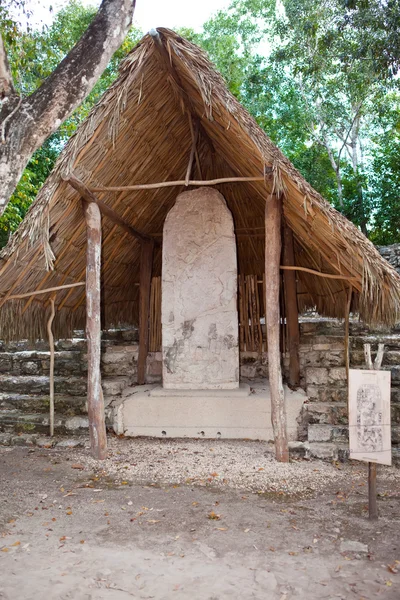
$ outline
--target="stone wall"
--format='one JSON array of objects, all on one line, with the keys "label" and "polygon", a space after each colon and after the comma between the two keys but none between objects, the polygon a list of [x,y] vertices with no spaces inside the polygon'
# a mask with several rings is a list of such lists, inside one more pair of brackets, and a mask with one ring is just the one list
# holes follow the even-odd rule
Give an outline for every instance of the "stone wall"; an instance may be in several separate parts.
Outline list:
[{"label": "stone wall", "polygon": [[393,244],[388,246],[381,246],[377,248],[383,258],[384,258],[394,267],[396,271],[400,274],[400,244]]},{"label": "stone wall", "polygon": [[[347,391],[345,369],[343,324],[334,320],[313,318],[303,319],[301,323],[300,363],[302,376],[301,383],[308,397],[299,426],[299,438],[313,443],[324,442],[338,443],[347,441]],[[48,389],[49,357],[47,344],[43,342],[32,345],[27,342],[0,343],[0,431],[48,430]],[[73,433],[87,427],[86,384],[87,371],[86,342],[81,336],[73,340],[61,340],[56,343],[55,370],[56,414],[56,430],[61,433],[68,432]],[[108,422],[112,422],[112,406],[121,396],[125,388],[136,382],[138,349],[137,330],[104,332],[102,342],[102,379]],[[351,367],[363,367],[363,342],[371,342],[375,351],[379,342],[385,342],[384,369],[390,369],[392,376],[392,404],[393,444],[400,444],[400,329],[389,332],[372,332],[355,321],[351,325],[350,345]],[[267,377],[268,359],[266,354],[243,352],[240,357],[240,377],[250,383],[254,379]],[[149,353],[146,378],[148,383],[160,383],[162,375],[162,352]],[[284,356],[284,372],[288,369],[289,356]]]}]

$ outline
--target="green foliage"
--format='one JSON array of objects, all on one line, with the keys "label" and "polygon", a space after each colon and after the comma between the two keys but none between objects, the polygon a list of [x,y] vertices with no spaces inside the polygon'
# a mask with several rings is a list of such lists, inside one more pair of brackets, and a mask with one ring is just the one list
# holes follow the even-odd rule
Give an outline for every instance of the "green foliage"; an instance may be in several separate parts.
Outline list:
[{"label": "green foliage", "polygon": [[0,218],[0,247],[4,246],[7,242],[10,235],[19,225],[41,186],[53,168],[58,152],[54,147],[51,138],[35,153],[29,162],[15,191],[10,200],[3,215]]},{"label": "green foliage", "polygon": [[[34,92],[54,70],[85,31],[97,12],[97,8],[85,6],[78,0],[71,0],[56,16],[52,25],[39,31],[22,29],[16,20],[11,17],[10,6],[17,0],[11,0],[0,5],[0,23],[3,33],[16,88],[20,94],[27,96]],[[106,69],[90,94],[81,105],[59,128],[32,157],[4,213],[0,218],[0,247],[4,246],[10,235],[18,226],[43,183],[51,171],[56,159],[66,142],[104,92],[117,77],[119,64],[141,37],[141,33],[133,27],[119,50],[115,53]],[[24,0],[18,0],[19,6],[24,7]]]}]

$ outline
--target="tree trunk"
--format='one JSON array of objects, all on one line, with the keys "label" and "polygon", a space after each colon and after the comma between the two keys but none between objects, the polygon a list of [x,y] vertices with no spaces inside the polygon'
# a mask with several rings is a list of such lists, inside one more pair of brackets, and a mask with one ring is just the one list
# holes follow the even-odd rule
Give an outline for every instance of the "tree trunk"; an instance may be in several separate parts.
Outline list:
[{"label": "tree trunk", "polygon": [[0,215],[2,214],[31,156],[44,142],[79,105],[90,92],[106,67],[112,56],[122,43],[131,25],[135,0],[103,0],[96,16],[82,37],[55,70],[31,96],[21,99],[15,96],[3,43],[0,44],[0,95],[3,99],[0,112]]},{"label": "tree trunk", "polygon": [[286,417],[284,399],[284,393],[282,380],[280,346],[280,314],[279,299],[280,277],[281,235],[281,200],[273,193],[266,201],[265,216],[265,270],[266,292],[265,303],[269,380],[271,400],[271,416],[274,435],[276,459],[280,462],[289,462],[289,456],[286,427]]},{"label": "tree trunk", "polygon": [[87,203],[83,200],[87,231],[87,255],[86,278],[86,327],[88,362],[88,388],[87,392],[90,441],[92,455],[99,460],[107,457],[107,443],[105,423],[104,404],[101,382],[100,360],[101,356],[101,332],[100,309],[101,281],[101,215],[99,207],[94,203]]},{"label": "tree trunk", "polygon": [[[286,301],[286,318],[288,334],[290,360],[289,367],[289,383],[292,388],[298,388],[300,383],[300,375],[299,352],[300,339],[298,314],[296,275],[295,271],[285,270],[283,275]],[[294,266],[294,253],[293,234],[291,229],[285,223],[284,228],[284,241],[283,264],[289,266]]]}]

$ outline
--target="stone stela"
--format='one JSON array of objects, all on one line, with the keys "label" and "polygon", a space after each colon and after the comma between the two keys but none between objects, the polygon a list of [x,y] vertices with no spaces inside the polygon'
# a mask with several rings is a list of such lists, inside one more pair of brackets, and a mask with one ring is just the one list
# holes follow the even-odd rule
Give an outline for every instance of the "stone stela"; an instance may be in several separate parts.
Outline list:
[{"label": "stone stela", "polygon": [[[232,215],[223,197],[216,189],[204,187],[181,193],[167,216],[164,224],[162,256],[162,300],[161,315],[162,337],[162,385],[140,385],[126,389],[116,412],[115,431],[128,436],[234,438],[273,440],[271,420],[271,400],[268,380],[252,382],[252,390],[247,382],[239,382],[239,331],[237,301],[238,287],[236,241]],[[302,389],[294,392],[285,387],[288,438],[296,441],[298,426],[297,420],[306,397]]]},{"label": "stone stela", "polygon": [[163,388],[168,389],[237,389],[239,385],[239,359],[237,293],[237,262],[235,236],[232,216],[222,195],[215,189],[202,188],[180,194],[165,220],[163,236],[162,287],[162,314]]}]

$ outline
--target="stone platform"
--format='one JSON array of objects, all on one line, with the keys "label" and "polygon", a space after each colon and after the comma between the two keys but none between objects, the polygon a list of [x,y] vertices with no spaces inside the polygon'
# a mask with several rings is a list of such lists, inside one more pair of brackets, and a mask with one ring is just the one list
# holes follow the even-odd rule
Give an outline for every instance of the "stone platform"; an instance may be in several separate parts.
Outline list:
[{"label": "stone platform", "polygon": [[[156,385],[133,386],[124,390],[121,399],[114,408],[114,429],[117,434],[129,437],[141,436],[158,437],[169,437],[245,439],[273,441],[273,432],[271,422],[271,401],[268,381],[261,381],[250,384],[241,383],[239,388],[235,390],[168,390]],[[288,440],[293,441],[298,439],[298,419],[303,405],[307,398],[303,390],[292,391],[285,386],[285,401],[286,405]]]}]

